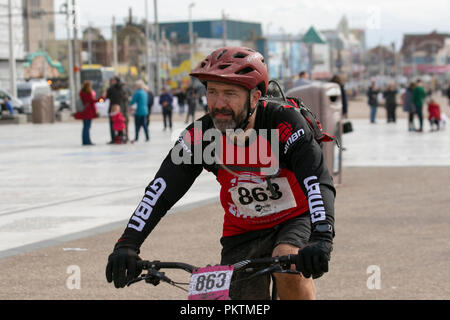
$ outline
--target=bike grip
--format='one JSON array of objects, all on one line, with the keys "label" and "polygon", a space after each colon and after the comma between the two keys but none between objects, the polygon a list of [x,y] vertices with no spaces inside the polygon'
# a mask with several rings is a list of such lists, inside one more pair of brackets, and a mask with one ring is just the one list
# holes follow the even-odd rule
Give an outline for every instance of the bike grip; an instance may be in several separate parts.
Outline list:
[{"label": "bike grip", "polygon": [[139,270],[149,270],[147,269],[151,268],[152,264],[150,261],[144,260],[140,260],[140,259],[136,261],[136,269]]},{"label": "bike grip", "polygon": [[291,264],[295,264],[296,266],[298,259],[298,254],[291,254],[287,255],[289,256],[289,261]]}]

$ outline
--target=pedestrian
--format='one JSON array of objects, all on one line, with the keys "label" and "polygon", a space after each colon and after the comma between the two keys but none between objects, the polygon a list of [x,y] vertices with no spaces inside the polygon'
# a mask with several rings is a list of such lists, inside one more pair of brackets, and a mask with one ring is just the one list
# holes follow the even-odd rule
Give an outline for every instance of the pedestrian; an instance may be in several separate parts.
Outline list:
[{"label": "pedestrian", "polygon": [[348,117],[348,103],[346,91],[345,86],[345,82],[342,77],[338,76],[339,75],[334,75],[330,81],[338,84],[340,88],[342,105],[342,115],[344,119],[347,119]]},{"label": "pedestrian", "polygon": [[118,104],[114,104],[116,105],[112,105],[111,109],[110,118],[112,120],[115,139],[113,143],[118,144],[126,143],[125,137],[124,134],[126,126],[125,121],[125,119],[121,112],[120,107]]},{"label": "pedestrian", "polygon": [[411,82],[409,86],[406,90],[403,97],[403,111],[408,112],[408,131],[415,131],[414,119],[415,109],[415,105],[413,99],[413,91],[415,87],[415,83]]},{"label": "pedestrian", "polygon": [[154,105],[154,95],[152,91],[148,88],[147,94],[148,98],[147,96],[148,101],[147,102],[148,108],[147,123],[148,129],[150,125],[150,117],[153,105]]},{"label": "pedestrian", "polygon": [[433,97],[432,96],[428,105],[428,112],[429,114],[428,119],[430,123],[430,131],[434,131],[434,124],[436,127],[436,131],[440,131],[441,114],[440,107]]},{"label": "pedestrian", "polygon": [[195,89],[192,83],[191,83],[187,89],[186,92],[186,100],[188,107],[185,123],[188,123],[190,117],[192,118],[192,122],[194,122],[195,118],[195,112],[197,105],[197,94]]},{"label": "pedestrian", "polygon": [[396,121],[397,96],[398,90],[397,90],[395,82],[391,82],[388,86],[388,88],[383,92],[383,96],[385,101],[385,105],[387,112],[387,123],[395,123]]},{"label": "pedestrian", "polygon": [[131,106],[135,104],[137,105],[136,110],[134,115],[135,123],[135,138],[132,142],[137,142],[139,138],[139,133],[141,128],[143,128],[146,139],[146,141],[149,141],[149,134],[147,122],[148,110],[148,99],[147,88],[142,80],[139,80],[135,82],[136,90],[131,99],[130,104]]},{"label": "pedestrian", "polygon": [[450,82],[448,86],[446,89],[446,96],[448,100],[449,106],[450,104]]},{"label": "pedestrian", "polygon": [[206,101],[206,91],[204,87],[203,86],[196,88],[196,91],[198,99],[198,103],[201,108],[202,109],[203,109],[205,114],[208,113],[208,107]]},{"label": "pedestrian", "polygon": [[[224,214],[221,239],[221,265],[231,265],[244,259],[263,258],[298,254],[295,268],[303,274],[273,274],[280,300],[315,299],[315,279],[328,272],[334,237],[334,207],[336,192],[332,178],[325,163],[323,152],[306,120],[297,109],[276,101],[268,103],[260,98],[265,96],[268,86],[268,72],[262,55],[252,49],[241,47],[224,47],[212,52],[191,74],[206,85],[209,113],[198,119],[198,125],[190,124],[183,133],[162,163],[146,190],[141,202],[126,225],[125,229],[108,258],[105,275],[108,282],[114,282],[115,288],[122,288],[140,274],[138,263],[141,246],[166,214],[186,193],[204,169],[214,174],[221,187],[220,198]],[[262,300],[270,298],[270,274],[250,278],[245,273],[235,273],[231,279],[229,295],[232,300]],[[282,142],[267,145],[267,149],[276,148],[282,159],[272,159],[281,164],[278,175],[265,175],[266,153],[255,152],[252,146],[260,140],[267,141],[267,131],[279,132],[278,128],[284,128]],[[211,153],[211,146],[215,152],[215,162],[196,156],[198,147],[201,154]],[[255,153],[255,163],[246,156],[251,152]],[[184,233],[175,235],[182,240],[190,234]],[[227,151],[226,157],[217,154],[219,149]],[[211,139],[205,136],[212,132],[217,138]],[[228,157],[228,151],[235,156]],[[180,157],[186,160],[178,163]],[[224,148],[214,148],[218,144]],[[224,69],[224,63],[230,66]],[[244,72],[251,68],[252,72]]]},{"label": "pedestrian", "polygon": [[161,94],[159,98],[159,103],[162,107],[164,131],[167,129],[167,124],[169,127],[171,131],[172,129],[172,125],[173,97],[171,93],[165,88],[163,88]]},{"label": "pedestrian", "polygon": [[180,88],[175,95],[177,97],[179,108],[179,113],[180,115],[184,114],[185,110],[186,94],[184,88]]},{"label": "pedestrian", "polygon": [[426,93],[422,85],[422,81],[419,78],[416,82],[416,86],[413,91],[413,101],[415,105],[416,109],[416,113],[418,117],[419,121],[419,128],[416,132],[423,132],[423,108],[424,100],[426,96]]},{"label": "pedestrian", "polygon": [[370,122],[374,124],[376,119],[376,115],[378,104],[378,97],[379,91],[377,87],[375,82],[372,82],[371,85],[368,90],[368,103],[370,107]]},{"label": "pedestrian", "polygon": [[96,93],[92,89],[92,82],[88,80],[83,83],[79,95],[84,107],[83,111],[77,112],[74,118],[83,120],[82,139],[82,145],[94,145],[91,140],[90,135],[90,131],[92,120],[98,117],[96,103],[100,100],[96,98]]},{"label": "pedestrian", "polygon": [[[128,117],[127,108],[127,94],[121,81],[119,77],[116,76],[111,79],[111,86],[107,89],[106,96],[109,101],[109,105],[108,114],[111,115],[112,111],[112,106],[117,105],[119,106],[121,114],[124,116],[125,125],[125,129],[123,131],[123,139],[127,140]],[[110,144],[115,143],[115,131],[113,125],[113,121],[109,115],[110,133],[111,140],[107,143]]]},{"label": "pedestrian", "polygon": [[298,75],[299,78],[293,83],[293,88],[301,86],[303,86],[311,84],[311,82],[309,79],[308,73],[305,71],[300,71]]},{"label": "pedestrian", "polygon": [[[3,99],[4,105],[5,108],[9,111],[10,115],[14,115],[14,111],[11,103],[9,100],[8,96],[5,95]],[[0,109],[0,113],[1,115],[1,111]]]}]

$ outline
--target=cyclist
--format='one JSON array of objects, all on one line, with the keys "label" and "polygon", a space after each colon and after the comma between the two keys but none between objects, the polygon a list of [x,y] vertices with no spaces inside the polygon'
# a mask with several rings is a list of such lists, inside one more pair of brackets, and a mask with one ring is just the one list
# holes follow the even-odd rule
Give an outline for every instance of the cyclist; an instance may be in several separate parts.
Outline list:
[{"label": "cyclist", "polygon": [[[136,267],[140,246],[165,214],[187,191],[204,168],[215,175],[221,186],[220,201],[225,211],[223,227],[221,264],[232,264],[243,259],[292,254],[300,254],[295,267],[304,275],[274,274],[280,299],[315,299],[315,288],[313,279],[322,276],[328,269],[334,234],[334,210],[335,188],[323,158],[322,151],[306,121],[297,109],[287,104],[268,102],[262,98],[268,90],[268,75],[263,56],[259,52],[243,47],[225,47],[213,51],[190,75],[197,78],[205,85],[209,112],[188,127],[164,160],[154,179],[146,189],[144,197],[129,221],[128,225],[108,259],[106,270],[107,281],[120,288],[141,272]],[[238,282],[239,276],[234,274],[229,296],[233,299],[269,299],[270,274]],[[212,128],[220,133],[217,143],[221,145],[214,162],[196,158],[197,150],[207,151],[213,140],[206,139],[207,131]],[[249,161],[252,146],[263,141],[268,142],[269,165],[258,157],[257,161]],[[277,175],[265,175],[265,170],[276,162],[279,167]],[[263,133],[277,128],[278,150],[273,136],[266,137]],[[181,151],[188,158],[179,164],[175,160]],[[243,155],[243,161],[235,160]],[[234,156],[224,154],[232,151]],[[256,135],[248,134],[257,131]]]}]

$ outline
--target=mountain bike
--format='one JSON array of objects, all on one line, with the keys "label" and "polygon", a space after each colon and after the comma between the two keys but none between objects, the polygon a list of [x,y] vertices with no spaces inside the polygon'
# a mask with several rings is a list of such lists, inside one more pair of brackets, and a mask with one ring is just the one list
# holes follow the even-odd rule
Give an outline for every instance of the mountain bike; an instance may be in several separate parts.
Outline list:
[{"label": "mountain bike", "polygon": [[[188,300],[228,300],[232,275],[237,272],[241,272],[249,276],[235,281],[242,281],[266,274],[272,274],[272,300],[277,300],[277,291],[275,282],[273,278],[273,273],[302,274],[296,270],[291,270],[291,265],[296,263],[297,255],[291,254],[291,255],[244,260],[231,265],[217,265],[213,266],[209,265],[201,268],[182,262],[172,262],[152,261],[142,260],[137,262],[139,268],[147,272],[128,282],[127,286],[143,281],[156,286],[163,282],[167,283],[188,293]],[[166,273],[161,271],[167,269],[176,269],[183,270],[191,274],[190,283],[176,282],[169,278]],[[188,286],[188,289],[184,288]]]}]

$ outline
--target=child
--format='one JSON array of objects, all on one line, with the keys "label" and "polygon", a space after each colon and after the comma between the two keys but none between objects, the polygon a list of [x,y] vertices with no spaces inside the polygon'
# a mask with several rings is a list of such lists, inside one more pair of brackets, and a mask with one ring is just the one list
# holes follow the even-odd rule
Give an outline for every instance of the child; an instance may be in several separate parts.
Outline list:
[{"label": "child", "polygon": [[121,112],[120,111],[120,106],[116,104],[111,107],[111,117],[113,124],[113,129],[115,132],[115,139],[114,143],[119,144],[120,144],[125,142],[124,137],[125,123],[125,119]]},{"label": "child", "polygon": [[436,131],[439,131],[440,127],[441,116],[440,107],[437,103],[432,97],[428,105],[428,110],[429,116],[428,118],[430,122],[431,131],[434,131],[433,125],[436,125]]}]

